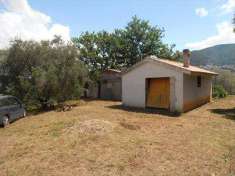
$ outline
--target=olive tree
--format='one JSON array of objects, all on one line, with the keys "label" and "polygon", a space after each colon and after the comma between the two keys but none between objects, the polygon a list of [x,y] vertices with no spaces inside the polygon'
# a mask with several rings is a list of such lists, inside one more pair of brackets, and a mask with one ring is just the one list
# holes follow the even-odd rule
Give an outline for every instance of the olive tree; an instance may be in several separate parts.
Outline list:
[{"label": "olive tree", "polygon": [[79,61],[79,53],[76,47],[72,44],[63,42],[59,37],[55,37],[55,39],[51,41],[40,41],[42,42],[29,41],[15,40],[11,42],[11,46],[6,57],[3,61],[1,68],[3,72],[2,81],[2,91],[6,93],[14,95],[22,99],[26,104],[35,105],[44,109],[45,109],[54,104],[66,101],[66,100],[77,99],[82,95],[84,85],[88,78],[88,72],[83,62]]}]

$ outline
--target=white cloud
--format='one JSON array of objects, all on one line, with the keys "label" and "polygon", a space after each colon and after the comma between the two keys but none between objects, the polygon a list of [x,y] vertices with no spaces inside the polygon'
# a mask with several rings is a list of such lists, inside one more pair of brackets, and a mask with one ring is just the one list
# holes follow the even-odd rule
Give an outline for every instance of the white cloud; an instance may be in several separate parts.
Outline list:
[{"label": "white cloud", "polygon": [[191,43],[186,44],[186,47],[192,49],[201,49],[209,47],[220,44],[224,44],[235,43],[235,33],[233,31],[233,25],[229,22],[226,21],[218,24],[217,25],[217,34],[199,42]]},{"label": "white cloud", "polygon": [[221,6],[221,9],[224,11],[222,12],[228,13],[233,12],[235,9],[235,0],[227,0],[227,2]]},{"label": "white cloud", "polygon": [[24,40],[34,40],[39,41],[41,40],[52,39],[54,35],[60,35],[65,40],[70,40],[70,31],[69,27],[59,24],[53,23],[50,17],[43,13],[33,9],[29,5],[27,0],[0,0],[0,4],[3,4],[4,10],[0,14],[0,48],[7,47],[10,41],[16,37],[20,38]]},{"label": "white cloud", "polygon": [[197,8],[195,11],[196,15],[201,16],[199,17],[204,17],[208,15],[208,11],[204,8]]}]

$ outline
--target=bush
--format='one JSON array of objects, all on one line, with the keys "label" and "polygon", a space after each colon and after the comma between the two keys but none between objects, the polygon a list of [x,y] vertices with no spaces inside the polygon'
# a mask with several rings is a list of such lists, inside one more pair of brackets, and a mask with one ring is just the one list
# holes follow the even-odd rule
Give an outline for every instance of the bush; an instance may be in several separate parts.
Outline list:
[{"label": "bush", "polygon": [[235,73],[232,71],[219,68],[215,68],[217,69],[211,69],[214,71],[218,73],[219,73],[219,75],[215,77],[214,76],[213,83],[215,85],[219,85],[223,86],[223,87],[228,93],[229,94],[234,95],[235,93]]},{"label": "bush", "polygon": [[222,88],[224,87],[220,85],[217,85],[213,86],[213,97],[216,98],[225,98],[228,94],[224,88]]},{"label": "bush", "polygon": [[73,45],[69,43],[65,43],[57,36],[53,41],[42,41],[40,42],[16,40],[12,42],[7,56],[3,62],[1,70],[3,71],[3,76],[0,81],[3,83],[1,92],[19,97],[27,106],[42,108],[43,110],[52,108],[57,104],[70,100],[79,99],[83,92],[83,88],[88,79],[88,71],[84,65],[79,59],[79,54],[77,48]]}]

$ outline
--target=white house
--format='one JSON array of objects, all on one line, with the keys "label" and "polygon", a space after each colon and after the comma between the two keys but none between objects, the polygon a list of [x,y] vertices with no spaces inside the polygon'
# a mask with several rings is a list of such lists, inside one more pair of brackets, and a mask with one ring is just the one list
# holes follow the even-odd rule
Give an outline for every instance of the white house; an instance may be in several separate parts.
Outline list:
[{"label": "white house", "polygon": [[122,101],[124,106],[138,107],[145,108],[147,107],[152,108],[161,108],[168,109],[171,111],[178,111],[183,112],[191,110],[199,106],[211,101],[212,91],[212,77],[218,74],[216,73],[190,65],[190,59],[189,61],[190,54],[189,50],[184,50],[184,63],[176,62],[163,59],[160,59],[155,56],[150,56],[135,65],[122,74]]}]

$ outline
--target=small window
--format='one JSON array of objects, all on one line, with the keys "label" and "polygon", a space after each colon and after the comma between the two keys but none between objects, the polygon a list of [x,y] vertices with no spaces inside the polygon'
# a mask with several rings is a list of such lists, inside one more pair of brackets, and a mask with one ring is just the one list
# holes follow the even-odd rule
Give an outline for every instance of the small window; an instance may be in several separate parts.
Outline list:
[{"label": "small window", "polygon": [[200,88],[201,86],[201,80],[202,80],[201,76],[197,76],[197,87]]}]

